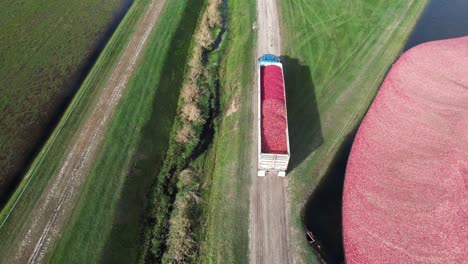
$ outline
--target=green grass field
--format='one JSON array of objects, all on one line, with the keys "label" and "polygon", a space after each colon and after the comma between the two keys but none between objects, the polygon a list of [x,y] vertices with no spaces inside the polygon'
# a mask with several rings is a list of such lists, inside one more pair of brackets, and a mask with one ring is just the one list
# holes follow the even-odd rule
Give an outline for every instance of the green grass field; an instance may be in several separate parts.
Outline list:
[{"label": "green grass field", "polygon": [[190,45],[204,1],[200,0],[190,3],[182,0],[168,2],[135,73],[129,84],[127,93],[119,108],[107,134],[99,157],[87,180],[78,204],[66,230],[52,257],[52,262],[56,263],[85,262],[101,260],[107,263],[135,263],[143,253],[142,233],[146,224],[144,220],[149,194],[161,167],[168,144],[184,74],[189,55]]},{"label": "green grass field", "polygon": [[[249,237],[248,238],[250,185],[251,179],[249,166],[250,162],[250,147],[245,147],[251,145],[252,113],[251,109],[253,85],[255,54],[254,56],[255,33],[251,28],[255,20],[255,2],[246,0],[229,0],[228,4],[227,25],[227,31],[224,37],[224,57],[221,63],[220,75],[221,79],[220,104],[221,115],[212,146],[209,150],[205,162],[205,180],[210,189],[203,196],[205,221],[202,228],[203,232],[202,236],[200,258],[200,263],[248,263]],[[227,111],[231,105],[233,100],[237,106],[238,110],[227,117]]]},{"label": "green grass field", "polygon": [[107,40],[108,31],[122,13],[126,11],[128,0],[110,0],[105,2],[96,0],[70,1],[46,0],[22,1],[1,1],[0,6],[0,16],[1,20],[0,35],[0,147],[0,203],[5,199],[14,177],[27,166],[28,159],[38,147],[40,142],[47,134],[52,122],[61,115],[64,105],[75,92],[83,74],[102,42]]},{"label": "green grass field", "polygon": [[[93,99],[98,93],[104,82],[109,76],[112,67],[118,59],[126,44],[129,37],[133,32],[135,24],[143,13],[150,0],[141,0],[134,3],[101,54],[97,62],[67,109],[62,119],[41,151],[36,158],[22,181],[9,201],[0,213],[0,255],[5,255],[9,252],[15,237],[15,235],[22,226],[30,224],[24,220],[33,207],[36,206],[36,202],[42,193],[50,178],[56,171],[64,156],[66,149],[82,121],[89,111],[89,105],[93,103]],[[14,210],[10,209],[14,206]]]},{"label": "green grass field", "polygon": [[[349,1],[286,0],[281,2],[282,33],[285,58],[285,75],[287,91],[291,151],[290,174],[291,217],[293,228],[292,244],[295,258],[302,263],[309,263],[317,261],[306,241],[303,229],[304,205],[326,173],[344,143],[349,142],[349,136],[357,127],[376,93],[379,86],[387,71],[399,54],[427,1],[347,0]],[[340,230],[342,226],[336,225],[335,231]],[[327,217],[317,216],[318,219]]]}]

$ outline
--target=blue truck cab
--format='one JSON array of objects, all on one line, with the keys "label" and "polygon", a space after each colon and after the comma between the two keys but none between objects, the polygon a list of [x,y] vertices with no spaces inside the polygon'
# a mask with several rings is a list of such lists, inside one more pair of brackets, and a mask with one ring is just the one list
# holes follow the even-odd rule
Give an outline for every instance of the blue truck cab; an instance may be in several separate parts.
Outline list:
[{"label": "blue truck cab", "polygon": [[280,63],[280,58],[273,54],[265,54],[259,58],[259,63],[260,65],[264,63]]}]

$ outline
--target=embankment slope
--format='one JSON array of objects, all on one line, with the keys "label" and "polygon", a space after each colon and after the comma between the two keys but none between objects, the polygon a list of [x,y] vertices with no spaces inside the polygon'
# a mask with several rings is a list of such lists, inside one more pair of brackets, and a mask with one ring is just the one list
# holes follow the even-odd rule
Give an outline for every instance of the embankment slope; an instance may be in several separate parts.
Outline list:
[{"label": "embankment slope", "polygon": [[468,37],[432,42],[417,46],[404,54],[393,66],[360,127],[351,152],[346,173],[343,202],[343,228],[345,252],[347,263],[463,263],[468,257],[465,250],[468,246],[467,217],[468,199],[466,182],[468,177]]}]

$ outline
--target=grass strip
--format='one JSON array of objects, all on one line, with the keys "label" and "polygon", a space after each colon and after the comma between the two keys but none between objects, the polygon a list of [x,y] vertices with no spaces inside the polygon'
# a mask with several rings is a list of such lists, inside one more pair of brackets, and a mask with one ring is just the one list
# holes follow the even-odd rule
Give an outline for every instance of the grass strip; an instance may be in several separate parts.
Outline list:
[{"label": "grass strip", "polygon": [[164,161],[177,107],[177,103],[190,51],[191,41],[204,1],[200,0],[192,2],[177,0],[167,3],[133,76],[122,101],[118,108],[109,130],[106,134],[102,149],[94,167],[87,179],[77,206],[62,239],[54,251],[52,262],[58,263],[99,261],[117,263],[152,262],[146,256],[146,246],[148,241],[142,234],[153,222],[146,216],[150,193],[160,188],[155,182],[159,181],[160,170],[165,166]]},{"label": "grass strip", "polygon": [[224,46],[220,67],[220,114],[219,123],[216,127],[214,141],[206,155],[204,162],[204,190],[202,194],[204,221],[202,225],[200,256],[200,263],[248,263],[248,251],[249,239],[248,235],[249,217],[249,201],[251,178],[249,166],[250,159],[249,146],[252,142],[250,138],[252,126],[252,114],[251,110],[254,69],[254,55],[255,33],[252,29],[255,19],[255,2],[243,0],[229,0],[227,6],[227,30],[224,37]]}]

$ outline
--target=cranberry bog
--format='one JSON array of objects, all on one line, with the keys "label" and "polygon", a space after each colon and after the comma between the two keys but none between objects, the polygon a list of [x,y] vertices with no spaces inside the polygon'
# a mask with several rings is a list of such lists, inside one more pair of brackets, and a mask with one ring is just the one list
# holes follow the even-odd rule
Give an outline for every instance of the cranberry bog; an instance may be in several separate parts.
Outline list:
[{"label": "cranberry bog", "polygon": [[0,203],[3,207],[32,161],[64,113],[67,106],[96,61],[100,53],[133,2],[132,0],[112,0],[104,2],[95,0],[71,1],[67,2],[55,0],[38,0],[36,1],[1,1],[0,6],[0,16],[2,23],[0,30],[0,88],[0,150]]},{"label": "cranberry bog", "polygon": [[468,193],[466,183],[468,179],[468,37],[425,43],[407,51],[392,67],[358,131],[350,155],[346,173],[343,202],[343,226],[345,254],[348,263],[461,263],[467,260],[468,235],[467,226]]}]

